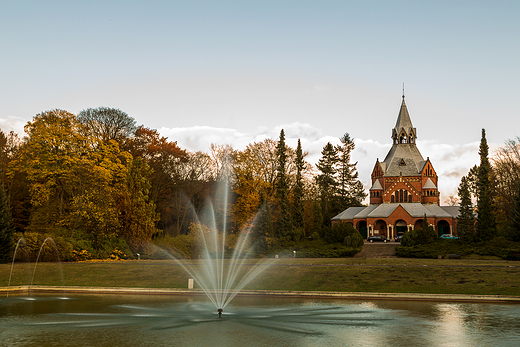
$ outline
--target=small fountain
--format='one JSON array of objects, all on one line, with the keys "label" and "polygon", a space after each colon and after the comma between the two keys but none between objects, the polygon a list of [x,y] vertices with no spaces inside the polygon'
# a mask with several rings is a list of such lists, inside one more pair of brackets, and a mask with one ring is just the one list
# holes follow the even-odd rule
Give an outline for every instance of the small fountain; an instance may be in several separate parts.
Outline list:
[{"label": "small fountain", "polygon": [[8,283],[7,292],[7,298],[9,295],[9,290],[11,282],[14,266],[14,264],[19,247],[22,245],[22,247],[26,246],[26,243],[24,238],[22,236],[17,242],[15,248],[13,255],[13,257],[10,272]]},{"label": "small fountain", "polygon": [[[54,241],[51,237],[47,237],[42,243],[39,250],[35,263],[33,271],[29,288],[29,294],[34,283],[34,280],[38,263],[44,247],[47,243],[51,243],[56,254],[57,259],[60,264],[61,265],[59,254],[57,247]],[[8,282],[7,293],[7,298],[9,295],[9,290],[11,283],[12,276],[14,268],[14,265],[18,251],[20,245],[25,248],[27,245],[26,241],[22,236],[17,242],[15,248],[12,261],[9,278]],[[63,274],[61,272],[62,279],[63,283]],[[61,271],[61,266],[60,267],[60,273]]]}]

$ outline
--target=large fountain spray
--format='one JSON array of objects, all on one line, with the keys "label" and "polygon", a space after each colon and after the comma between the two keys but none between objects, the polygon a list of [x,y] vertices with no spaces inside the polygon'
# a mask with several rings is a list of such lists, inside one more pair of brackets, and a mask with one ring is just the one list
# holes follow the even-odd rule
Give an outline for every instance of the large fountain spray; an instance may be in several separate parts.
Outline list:
[{"label": "large fountain spray", "polygon": [[[217,309],[220,319],[224,309],[237,294],[251,281],[276,260],[272,258],[263,258],[251,264],[250,256],[254,248],[249,237],[257,216],[244,228],[240,232],[231,256],[225,252],[226,238],[226,211],[228,195],[228,190],[226,186],[223,190],[221,202],[223,214],[221,230],[217,226],[217,220],[213,202],[208,198],[204,211],[197,215],[190,203],[195,220],[194,224],[202,247],[202,262],[197,265],[184,262],[177,257],[173,257],[197,283]],[[246,272],[246,267],[250,268]]]}]

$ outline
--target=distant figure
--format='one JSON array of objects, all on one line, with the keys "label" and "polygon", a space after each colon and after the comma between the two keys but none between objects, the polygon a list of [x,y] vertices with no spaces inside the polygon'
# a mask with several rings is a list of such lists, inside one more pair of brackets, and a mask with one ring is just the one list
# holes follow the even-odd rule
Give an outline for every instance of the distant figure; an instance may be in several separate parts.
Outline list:
[{"label": "distant figure", "polygon": [[218,313],[220,319],[223,311],[220,307],[220,309],[218,309]]}]

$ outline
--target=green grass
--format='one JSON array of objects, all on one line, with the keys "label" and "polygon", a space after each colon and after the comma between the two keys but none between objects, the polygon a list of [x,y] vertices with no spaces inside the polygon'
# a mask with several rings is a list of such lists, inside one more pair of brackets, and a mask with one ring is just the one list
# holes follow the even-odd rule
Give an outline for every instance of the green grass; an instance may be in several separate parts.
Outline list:
[{"label": "green grass", "polygon": [[[477,294],[510,295],[520,295],[520,262],[485,260],[415,259],[358,259],[354,258],[336,259],[280,259],[249,284],[245,289],[270,290],[364,292],[399,293]],[[37,264],[33,285],[50,285],[108,287],[179,288],[186,288],[189,275],[173,261],[119,261],[111,262],[45,263]],[[35,264],[16,263],[11,282],[13,286],[30,284]],[[0,264],[0,287],[7,287],[10,271],[10,264]],[[248,270],[255,260],[248,260],[244,270]],[[198,261],[188,261],[193,264]]]}]

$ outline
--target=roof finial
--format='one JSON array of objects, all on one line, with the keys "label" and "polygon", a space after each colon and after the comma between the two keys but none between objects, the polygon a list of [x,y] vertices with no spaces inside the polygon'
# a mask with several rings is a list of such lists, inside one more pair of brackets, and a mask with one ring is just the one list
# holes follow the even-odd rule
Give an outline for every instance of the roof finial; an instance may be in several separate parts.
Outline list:
[{"label": "roof finial", "polygon": [[402,94],[403,100],[405,98],[405,94],[404,81],[403,84],[403,96]]}]

